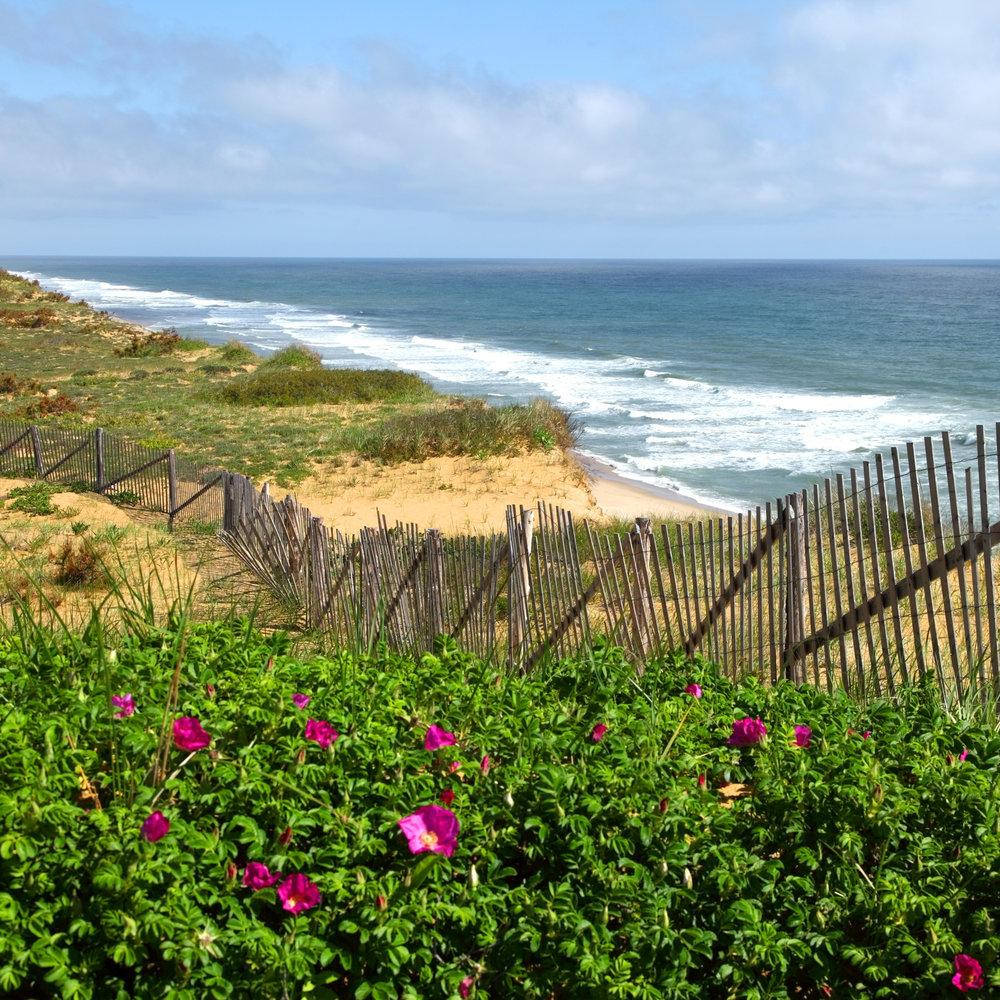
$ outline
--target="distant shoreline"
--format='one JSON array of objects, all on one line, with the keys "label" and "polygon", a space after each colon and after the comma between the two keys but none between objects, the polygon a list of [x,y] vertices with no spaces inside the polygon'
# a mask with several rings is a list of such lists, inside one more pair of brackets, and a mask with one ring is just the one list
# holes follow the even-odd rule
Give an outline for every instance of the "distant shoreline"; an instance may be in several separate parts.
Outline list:
[{"label": "distant shoreline", "polygon": [[571,453],[587,475],[591,491],[597,504],[607,516],[631,517],[649,514],[659,517],[681,518],[702,516],[707,513],[729,515],[730,511],[703,503],[677,491],[647,483],[621,475],[609,464],[574,449]]}]

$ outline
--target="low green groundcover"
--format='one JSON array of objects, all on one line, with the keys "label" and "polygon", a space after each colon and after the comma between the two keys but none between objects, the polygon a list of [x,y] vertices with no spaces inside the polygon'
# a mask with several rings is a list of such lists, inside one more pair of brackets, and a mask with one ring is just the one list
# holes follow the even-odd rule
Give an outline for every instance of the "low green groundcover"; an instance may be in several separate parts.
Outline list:
[{"label": "low green groundcover", "polygon": [[[907,691],[901,708],[791,687],[727,682],[710,665],[677,657],[651,665],[640,678],[614,648],[510,677],[450,646],[417,662],[393,655],[292,657],[287,638],[231,623],[138,633],[107,650],[99,637],[0,640],[0,991],[26,997],[790,997],[935,997],[1000,990],[1000,804],[997,733],[948,716],[928,689]],[[165,785],[154,787],[151,776],[161,731],[167,752]],[[177,705],[165,719],[164,707],[177,658],[182,664]]]}]

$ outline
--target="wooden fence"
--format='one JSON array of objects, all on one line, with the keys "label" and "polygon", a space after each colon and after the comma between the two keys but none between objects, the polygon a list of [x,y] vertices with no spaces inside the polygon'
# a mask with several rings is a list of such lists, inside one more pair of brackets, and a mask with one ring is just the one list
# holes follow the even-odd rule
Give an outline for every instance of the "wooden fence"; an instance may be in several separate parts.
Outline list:
[{"label": "wooden fence", "polygon": [[639,518],[627,534],[575,523],[569,512],[541,504],[536,509],[508,508],[506,531],[483,537],[444,538],[439,532],[383,520],[351,537],[330,528],[290,497],[277,501],[242,476],[226,475],[222,537],[244,563],[302,615],[309,626],[335,632],[345,643],[384,643],[413,653],[432,648],[437,636],[449,635],[481,655],[501,656],[526,669],[548,652],[563,654],[586,646],[597,632],[624,646],[639,664],[660,648],[679,648],[713,658],[735,677],[746,673],[891,695],[903,684],[931,674],[946,693],[998,690],[997,607],[1000,524],[990,521],[990,501],[1000,486],[1000,423],[988,439],[984,427],[977,428],[975,457],[964,467],[956,466],[948,433],[880,455],[841,475],[743,513],[654,526]]},{"label": "wooden fence", "polygon": [[101,428],[74,430],[34,425],[0,417],[0,475],[22,478],[34,478],[76,489],[90,490],[107,496],[116,502],[167,514],[171,525],[180,517],[218,523],[222,520],[222,470],[199,471],[179,461],[173,450],[150,448],[107,433]]}]

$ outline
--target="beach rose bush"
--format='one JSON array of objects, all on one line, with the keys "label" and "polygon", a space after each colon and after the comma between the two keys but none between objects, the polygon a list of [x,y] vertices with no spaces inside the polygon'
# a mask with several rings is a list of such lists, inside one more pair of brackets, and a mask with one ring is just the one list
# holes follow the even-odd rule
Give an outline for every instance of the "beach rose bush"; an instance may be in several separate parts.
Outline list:
[{"label": "beach rose bush", "polygon": [[[1000,792],[1000,737],[942,710],[930,688],[907,690],[899,707],[789,686],[727,681],[708,664],[676,657],[650,664],[641,678],[612,647],[498,681],[498,669],[447,644],[418,662],[385,653],[294,656],[287,636],[259,634],[239,623],[196,625],[187,634],[147,628],[113,643],[99,635],[0,640],[0,980],[0,992],[27,997],[597,997],[931,997],[993,994],[1000,988]],[[165,732],[163,711],[178,651],[183,648],[181,683]],[[148,780],[161,738],[167,739],[168,779],[155,789]],[[114,698],[126,692],[134,711],[116,718]]]}]

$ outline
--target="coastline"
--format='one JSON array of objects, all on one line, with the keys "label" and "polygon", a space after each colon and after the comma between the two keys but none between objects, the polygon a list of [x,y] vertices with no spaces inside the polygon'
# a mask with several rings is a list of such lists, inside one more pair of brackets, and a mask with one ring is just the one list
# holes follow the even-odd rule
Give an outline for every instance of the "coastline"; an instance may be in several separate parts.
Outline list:
[{"label": "coastline", "polygon": [[730,511],[703,503],[676,491],[646,483],[623,476],[607,463],[574,449],[571,454],[586,475],[589,488],[595,502],[605,516],[629,518],[648,515],[657,518],[679,519],[701,517],[707,514],[728,515]]}]

